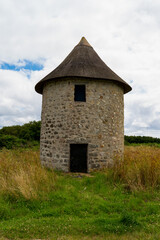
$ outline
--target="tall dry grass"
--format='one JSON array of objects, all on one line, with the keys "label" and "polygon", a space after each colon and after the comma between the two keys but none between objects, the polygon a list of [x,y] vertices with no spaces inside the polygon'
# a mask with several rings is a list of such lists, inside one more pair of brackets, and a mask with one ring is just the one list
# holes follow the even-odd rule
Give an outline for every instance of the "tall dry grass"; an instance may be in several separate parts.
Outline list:
[{"label": "tall dry grass", "polygon": [[113,168],[113,175],[115,180],[119,179],[124,183],[125,183],[127,188],[131,190],[144,190],[151,187],[151,188],[155,188],[160,186],[160,148],[147,146],[126,146],[125,148],[124,159],[120,161],[119,160],[115,160]]},{"label": "tall dry grass", "polygon": [[13,196],[22,196],[27,199],[35,199],[39,197],[45,197],[48,192],[52,191],[55,185],[55,173],[48,171],[42,167],[41,168],[39,157],[39,151],[28,150],[6,150],[4,149],[0,151],[0,194],[9,194]]},{"label": "tall dry grass", "polygon": [[[9,194],[17,197],[22,196],[27,199],[31,199],[44,198],[55,188],[56,182],[56,175],[53,171],[49,171],[41,166],[39,158],[39,151],[27,150],[6,150],[4,149],[0,151],[0,194]],[[124,183],[127,189],[134,190],[144,190],[150,187],[155,188],[160,186],[160,149],[155,147],[143,146],[126,146],[125,149],[124,159],[120,161],[119,160],[115,160],[112,170],[113,174],[109,176],[115,181],[119,180]]]}]

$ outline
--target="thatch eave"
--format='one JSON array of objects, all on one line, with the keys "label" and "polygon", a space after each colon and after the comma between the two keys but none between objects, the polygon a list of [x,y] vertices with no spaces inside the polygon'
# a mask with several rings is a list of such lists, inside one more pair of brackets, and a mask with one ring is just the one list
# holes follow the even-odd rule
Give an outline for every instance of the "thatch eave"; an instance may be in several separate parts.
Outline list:
[{"label": "thatch eave", "polygon": [[122,85],[124,89],[124,93],[130,92],[132,88],[121,78],[115,73],[104,63],[85,38],[82,38],[79,44],[75,46],[75,47],[71,52],[58,67],[51,72],[40,81],[36,84],[35,89],[38,93],[42,94],[43,90],[44,83],[48,81],[68,78],[69,77],[73,79],[73,78],[77,77],[82,78],[86,78],[91,80],[106,80],[113,81]]}]

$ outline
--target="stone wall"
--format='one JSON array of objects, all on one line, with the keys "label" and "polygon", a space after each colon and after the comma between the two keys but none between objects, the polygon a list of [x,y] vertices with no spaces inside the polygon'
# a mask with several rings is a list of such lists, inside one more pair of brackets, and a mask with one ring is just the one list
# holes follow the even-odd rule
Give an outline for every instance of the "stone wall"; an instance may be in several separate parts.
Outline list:
[{"label": "stone wall", "polygon": [[[124,145],[124,113],[123,88],[115,82],[105,80],[73,79],[56,80],[46,83],[43,89],[42,118],[41,129],[41,141],[40,145],[41,163],[45,166],[62,170],[66,172],[70,170],[70,144],[75,143],[88,143],[88,172],[94,169],[102,168],[112,163],[113,158],[118,154],[122,157]],[[86,102],[74,102],[74,84],[86,84]]]}]

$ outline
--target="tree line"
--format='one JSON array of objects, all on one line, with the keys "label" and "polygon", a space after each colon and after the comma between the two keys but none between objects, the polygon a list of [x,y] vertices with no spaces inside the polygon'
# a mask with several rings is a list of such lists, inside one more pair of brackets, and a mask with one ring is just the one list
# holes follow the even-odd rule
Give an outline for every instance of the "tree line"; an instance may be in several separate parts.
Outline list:
[{"label": "tree line", "polygon": [[147,136],[126,136],[125,134],[124,138],[125,142],[126,145],[131,144],[135,144],[133,143],[137,144],[150,143],[155,143],[160,144],[160,138],[155,138]]},{"label": "tree line", "polygon": [[30,147],[39,145],[40,137],[40,128],[41,122],[39,121],[32,121],[30,122],[25,124],[21,126],[19,125],[4,127],[1,129],[0,130],[0,149],[4,147],[8,149],[10,149],[20,147]]},{"label": "tree line", "polygon": [[[41,121],[32,121],[30,122],[25,124],[21,126],[20,125],[4,127],[0,130],[0,150],[4,147],[8,149],[10,149],[20,147],[26,147],[39,146],[40,138],[40,133]],[[126,136],[125,134],[124,139],[125,145],[135,144],[154,143],[160,144],[160,138],[156,138],[144,136]]]}]

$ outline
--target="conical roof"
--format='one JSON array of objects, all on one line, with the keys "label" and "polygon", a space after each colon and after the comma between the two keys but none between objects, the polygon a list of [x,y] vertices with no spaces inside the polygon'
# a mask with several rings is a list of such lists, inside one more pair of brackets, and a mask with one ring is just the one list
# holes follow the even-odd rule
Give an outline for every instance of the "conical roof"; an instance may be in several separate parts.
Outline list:
[{"label": "conical roof", "polygon": [[121,84],[124,88],[124,93],[130,92],[132,88],[122,79],[115,73],[105,64],[94,50],[92,47],[84,37],[82,37],[81,41],[74,48],[71,52],[60,65],[36,84],[35,89],[38,93],[42,94],[43,90],[43,86],[45,82],[56,79],[64,78],[69,77],[71,78],[76,77],[87,78],[91,80],[95,79],[99,80],[103,79],[104,80],[111,80],[115,81],[119,84]]}]

